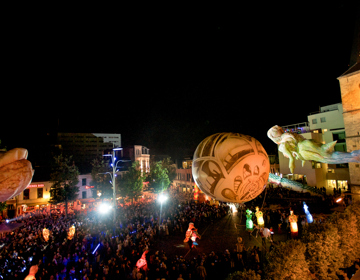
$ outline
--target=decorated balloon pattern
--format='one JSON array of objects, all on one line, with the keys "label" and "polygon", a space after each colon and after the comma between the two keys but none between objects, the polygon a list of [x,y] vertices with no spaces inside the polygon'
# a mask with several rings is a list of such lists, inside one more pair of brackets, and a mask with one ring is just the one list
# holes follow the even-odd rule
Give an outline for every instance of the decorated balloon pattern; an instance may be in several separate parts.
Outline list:
[{"label": "decorated balloon pattern", "polygon": [[240,203],[252,200],[260,194],[265,188],[268,178],[270,169],[270,165],[267,153],[259,141],[250,136],[244,135],[237,133],[217,133],[206,138],[199,144],[194,154],[192,170],[193,176],[196,183],[205,194],[220,201]]}]

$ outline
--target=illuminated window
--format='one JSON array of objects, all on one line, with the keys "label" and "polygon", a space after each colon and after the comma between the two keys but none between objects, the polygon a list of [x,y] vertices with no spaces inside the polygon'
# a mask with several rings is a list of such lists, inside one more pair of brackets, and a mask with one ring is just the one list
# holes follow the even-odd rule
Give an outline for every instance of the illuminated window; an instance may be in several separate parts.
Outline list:
[{"label": "illuminated window", "polygon": [[348,181],[346,180],[338,180],[338,187],[339,187],[343,189],[348,189]]},{"label": "illuminated window", "polygon": [[336,184],[336,180],[327,180],[328,184],[328,187],[331,188],[336,188],[337,187]]},{"label": "illuminated window", "polygon": [[312,161],[312,167],[313,169],[317,169],[322,167],[321,163]]}]

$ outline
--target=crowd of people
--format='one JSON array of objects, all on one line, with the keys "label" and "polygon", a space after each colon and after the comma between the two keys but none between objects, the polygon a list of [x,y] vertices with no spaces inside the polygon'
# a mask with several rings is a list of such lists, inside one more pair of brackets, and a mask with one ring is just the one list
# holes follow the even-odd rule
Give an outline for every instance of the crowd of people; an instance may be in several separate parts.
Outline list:
[{"label": "crowd of people", "polygon": [[[120,279],[193,279],[197,276],[205,274],[199,272],[205,263],[204,256],[190,262],[183,257],[167,256],[165,251],[153,251],[153,244],[164,236],[173,234],[175,232],[185,232],[189,223],[194,221],[198,226],[227,215],[228,205],[213,206],[206,204],[183,203],[183,196],[171,194],[172,202],[162,209],[160,222],[160,209],[155,201],[136,203],[120,207],[118,218],[114,224],[111,215],[99,216],[99,212],[93,211],[85,215],[74,213],[68,215],[52,216],[42,214],[16,221],[24,223],[23,226],[11,233],[3,235],[0,240],[1,251],[0,260],[0,279],[7,279],[13,278],[24,279],[29,272],[30,266],[37,265],[36,279],[72,279],[109,279],[113,277],[121,277]],[[136,267],[136,263],[144,251],[150,251],[146,256],[148,263],[148,271],[140,270]],[[69,241],[68,236],[69,228],[75,224],[76,231],[73,239]],[[42,232],[45,227],[51,232],[49,240],[45,241]]]},{"label": "crowd of people", "polygon": [[[185,234],[189,223],[194,223],[198,228],[232,213],[227,204],[213,205],[206,203],[196,204],[179,193],[170,193],[171,203],[167,203],[161,210],[157,202],[153,200],[121,206],[115,222],[112,215],[101,215],[96,210],[85,214],[71,213],[66,219],[65,215],[53,216],[41,214],[31,218],[25,218],[21,221],[24,225],[13,232],[2,236],[0,240],[0,279],[7,279],[14,278],[23,280],[29,272],[30,266],[37,265],[36,279],[46,280],[50,279],[62,280],[67,279],[104,280],[116,277],[120,279],[178,279],[223,279],[230,273],[238,270],[251,269],[260,275],[263,275],[262,258],[263,251],[258,247],[246,248],[243,241],[239,238],[237,244],[230,251],[225,248],[223,252],[212,252],[208,254],[199,254],[194,258],[189,259],[184,256],[178,256],[168,255],[166,250],[154,251],[155,244],[168,236],[176,234]],[[286,230],[288,213],[283,209],[263,210],[265,222],[278,230]],[[264,195],[271,197],[278,195],[291,195],[288,190],[269,188],[268,192],[263,194],[245,206],[251,208],[264,202]],[[147,264],[146,269],[140,269],[135,265],[144,252],[147,252],[146,256]],[[291,208],[298,212],[302,206],[300,202],[292,203],[287,200],[285,207]],[[68,235],[69,228],[74,224],[76,229],[73,239],[69,240]],[[50,232],[50,239],[45,242],[42,231],[46,227]]]}]

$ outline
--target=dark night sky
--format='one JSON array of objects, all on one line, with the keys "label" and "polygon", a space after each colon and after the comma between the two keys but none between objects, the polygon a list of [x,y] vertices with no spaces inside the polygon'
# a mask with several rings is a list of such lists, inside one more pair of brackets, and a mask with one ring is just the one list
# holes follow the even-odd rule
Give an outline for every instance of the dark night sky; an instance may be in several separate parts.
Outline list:
[{"label": "dark night sky", "polygon": [[35,19],[29,24],[20,25],[9,36],[17,40],[8,40],[8,49],[5,68],[7,73],[4,77],[2,103],[6,110],[2,111],[0,140],[9,148],[20,146],[27,148],[40,141],[42,133],[56,130],[59,119],[60,131],[122,133],[123,146],[137,144],[148,146],[152,153],[169,154],[174,157],[192,154],[198,143],[207,136],[217,132],[230,131],[251,135],[258,139],[270,153],[276,148],[266,136],[267,129],[276,124],[283,125],[307,121],[307,115],[323,106],[341,101],[339,84],[336,78],[348,69],[355,22],[355,1],[336,1],[323,6],[318,3],[304,4],[298,2],[284,6],[271,3],[264,6],[257,3],[240,6],[172,7],[163,7],[156,12],[132,10],[124,10],[114,15],[80,15],[75,13],[66,17],[49,14],[44,20]]}]

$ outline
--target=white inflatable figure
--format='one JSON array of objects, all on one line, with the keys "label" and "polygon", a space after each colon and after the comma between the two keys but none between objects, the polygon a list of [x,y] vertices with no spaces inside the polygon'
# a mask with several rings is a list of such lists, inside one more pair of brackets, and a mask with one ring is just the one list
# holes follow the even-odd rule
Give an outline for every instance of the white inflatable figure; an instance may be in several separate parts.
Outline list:
[{"label": "white inflatable figure", "polygon": [[305,214],[306,214],[306,218],[308,223],[313,223],[313,218],[310,212],[309,212],[307,204],[304,202],[303,201],[303,206]]},{"label": "white inflatable figure", "polygon": [[260,234],[264,239],[264,240],[268,239],[271,242],[273,242],[271,238],[271,231],[267,228],[260,228]]}]

